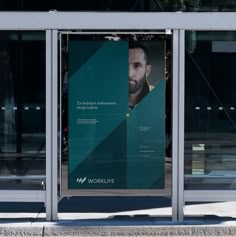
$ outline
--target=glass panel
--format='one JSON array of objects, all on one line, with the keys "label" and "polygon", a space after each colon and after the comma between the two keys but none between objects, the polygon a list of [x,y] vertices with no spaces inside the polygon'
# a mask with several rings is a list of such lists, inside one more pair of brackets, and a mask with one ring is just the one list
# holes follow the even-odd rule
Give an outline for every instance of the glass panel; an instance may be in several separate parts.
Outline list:
[{"label": "glass panel", "polygon": [[[153,193],[171,195],[171,175],[172,171],[171,152],[171,65],[171,36],[163,34],[143,34],[134,35],[128,34],[86,35],[66,34],[62,35],[62,149],[62,172],[63,181],[62,193],[67,194],[76,191],[73,195],[82,194],[78,190],[95,189],[99,195],[99,189],[111,189],[111,193],[116,189],[127,190],[131,193],[148,194]],[[132,54],[138,50],[138,54],[145,51],[141,48],[143,44],[150,49],[150,55],[143,58],[146,74],[143,69],[140,74],[143,82],[136,93],[139,97],[131,97],[134,93],[129,89],[128,76],[134,69],[128,63]],[[132,106],[132,98],[139,98]],[[117,56],[111,60],[111,51]],[[134,65],[140,67],[138,58]],[[115,76],[114,73],[119,67],[119,73]],[[141,180],[139,176],[141,172],[143,176]],[[150,64],[145,65],[147,59]],[[143,94],[145,85],[147,90]]]},{"label": "glass panel", "polygon": [[218,190],[222,189],[231,190],[235,190],[236,172],[236,115],[235,94],[236,90],[235,77],[236,47],[236,39],[235,32],[196,32],[188,31],[186,35],[185,90],[185,189],[197,189]]},{"label": "glass panel", "polygon": [[0,189],[40,189],[44,187],[41,184],[45,177],[45,73],[45,32],[0,32],[0,168]]},{"label": "glass panel", "polygon": [[166,0],[128,0],[124,1],[110,0],[88,0],[84,1],[64,0],[43,0],[39,1],[19,0],[1,0],[0,5],[0,11],[47,11],[55,9],[58,11],[111,11],[134,12],[163,12],[188,11],[186,12],[193,11],[236,11],[236,6],[235,1],[229,0]]}]

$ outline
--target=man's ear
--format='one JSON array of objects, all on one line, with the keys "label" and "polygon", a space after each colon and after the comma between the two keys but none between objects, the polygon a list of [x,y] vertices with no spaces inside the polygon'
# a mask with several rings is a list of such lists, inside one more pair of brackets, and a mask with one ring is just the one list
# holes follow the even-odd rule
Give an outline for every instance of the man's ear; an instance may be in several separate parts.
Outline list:
[{"label": "man's ear", "polygon": [[152,69],[151,65],[147,65],[146,68],[146,77],[148,77],[151,71],[151,67]]}]

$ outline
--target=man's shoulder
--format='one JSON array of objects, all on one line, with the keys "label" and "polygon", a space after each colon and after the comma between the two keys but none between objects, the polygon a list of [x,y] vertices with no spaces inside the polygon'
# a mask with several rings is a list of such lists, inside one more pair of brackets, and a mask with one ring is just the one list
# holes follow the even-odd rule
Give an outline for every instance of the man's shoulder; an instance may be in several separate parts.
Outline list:
[{"label": "man's shoulder", "polygon": [[149,84],[148,87],[149,85],[149,91],[152,91],[154,88],[155,87]]}]

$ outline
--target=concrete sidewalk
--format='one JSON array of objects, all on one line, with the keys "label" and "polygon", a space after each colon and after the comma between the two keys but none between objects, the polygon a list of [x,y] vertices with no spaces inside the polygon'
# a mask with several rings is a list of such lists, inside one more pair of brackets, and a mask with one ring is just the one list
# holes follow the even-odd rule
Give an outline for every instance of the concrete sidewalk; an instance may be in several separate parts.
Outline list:
[{"label": "concrete sidewalk", "polygon": [[143,226],[139,227],[135,226],[122,226],[116,227],[112,226],[106,227],[78,227],[74,226],[68,227],[69,226],[59,227],[51,227],[46,226],[42,227],[0,227],[0,236],[33,236],[37,237],[52,236],[74,236],[85,237],[116,236],[142,236],[146,237],[151,236],[166,236],[170,237],[191,236],[219,236],[223,237],[230,236],[235,236],[236,230],[235,226],[220,227],[218,226],[188,226],[182,225],[176,226]]},{"label": "concrete sidewalk", "polygon": [[59,220],[55,222],[46,222],[43,204],[15,204],[15,206],[10,203],[0,204],[0,236],[236,236],[236,202],[209,203],[195,204],[188,204],[185,208],[185,219],[181,222],[172,222],[171,217],[171,208],[169,204],[169,200],[163,199],[159,208],[156,208],[156,202],[155,198],[80,198],[75,199],[73,198],[69,200],[64,200],[59,205]]}]

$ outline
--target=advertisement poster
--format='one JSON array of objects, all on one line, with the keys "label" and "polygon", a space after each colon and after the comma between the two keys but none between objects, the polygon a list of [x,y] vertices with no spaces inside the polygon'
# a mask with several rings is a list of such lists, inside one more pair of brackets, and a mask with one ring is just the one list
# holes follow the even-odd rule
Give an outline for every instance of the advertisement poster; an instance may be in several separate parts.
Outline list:
[{"label": "advertisement poster", "polygon": [[69,41],[69,51],[68,76],[69,80],[68,107],[69,148],[68,171],[68,189],[165,189],[165,89],[164,66],[164,43],[156,41],[132,42],[122,40],[118,41]]}]

